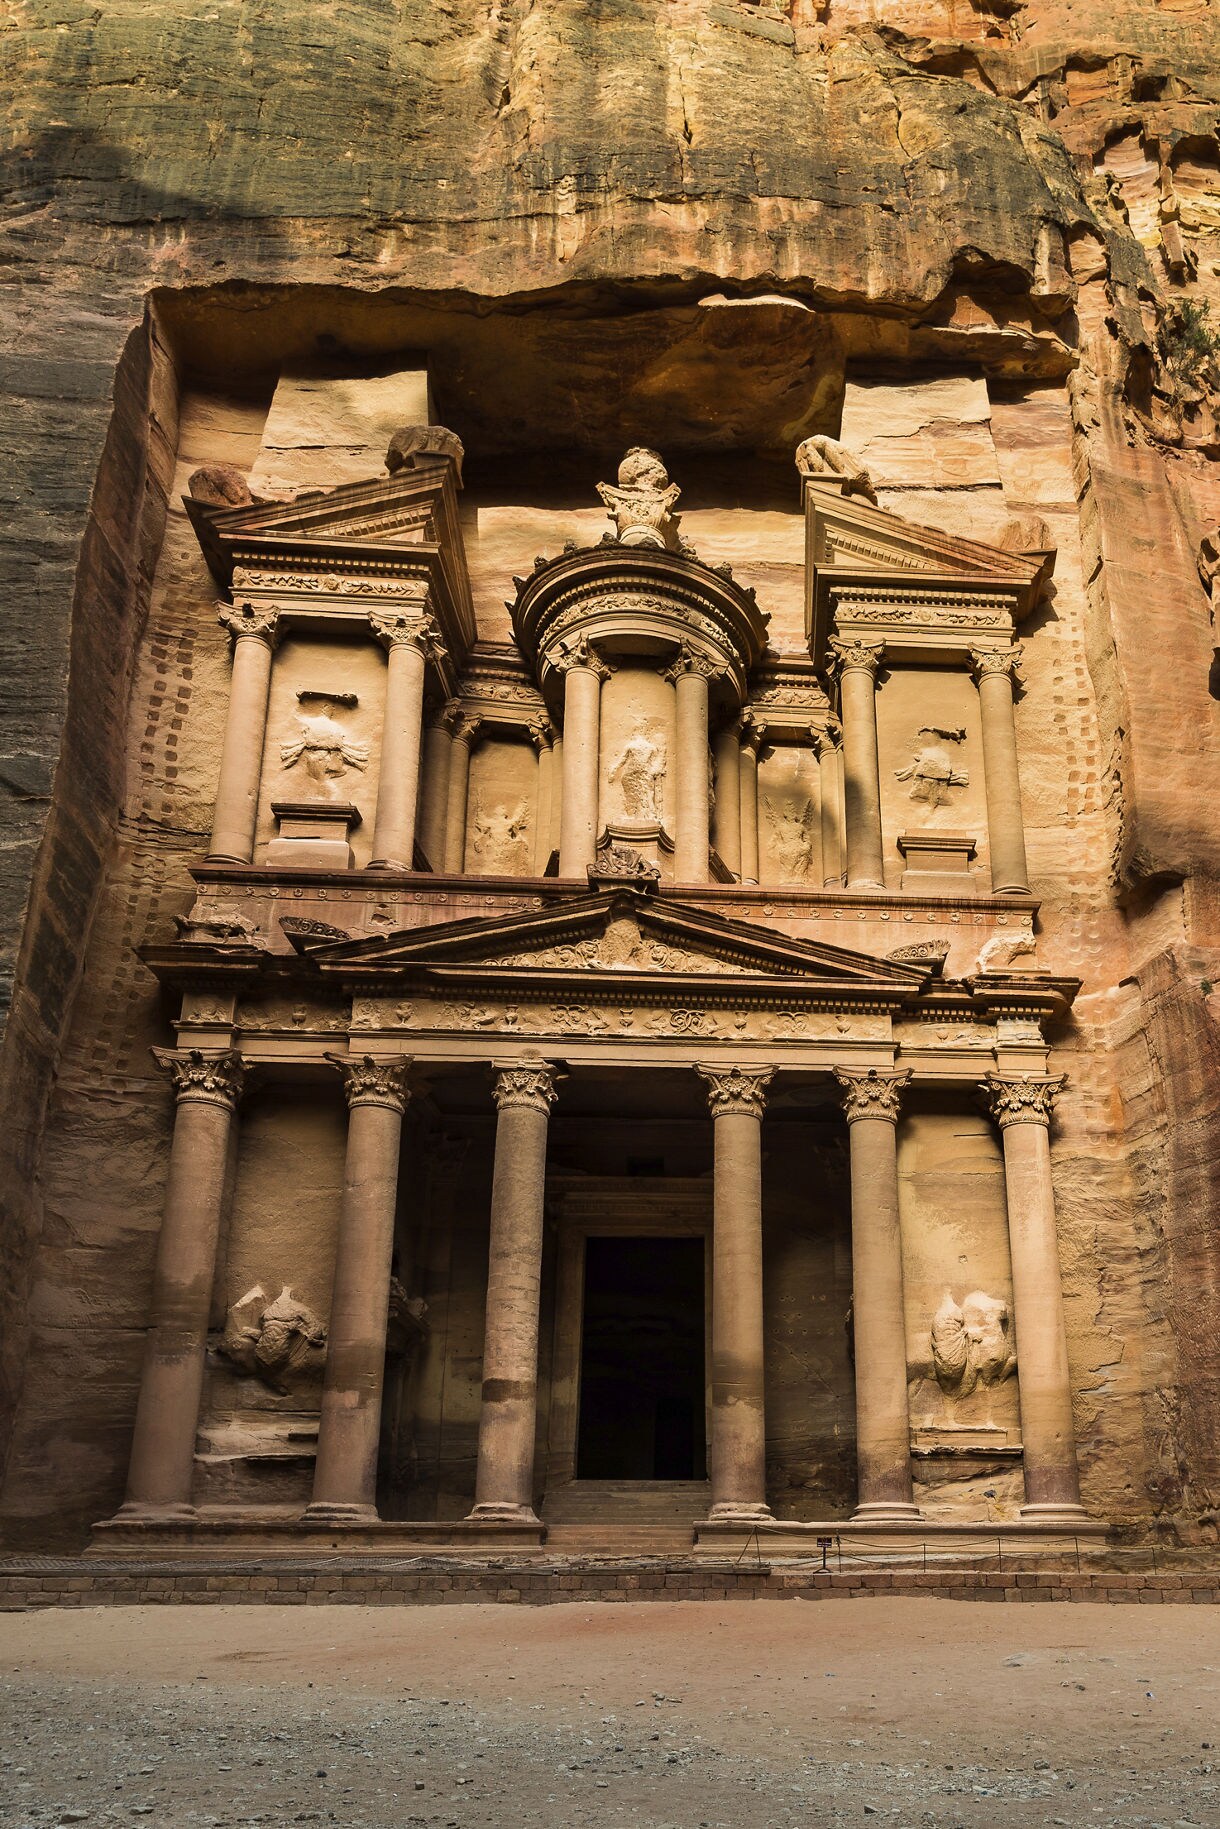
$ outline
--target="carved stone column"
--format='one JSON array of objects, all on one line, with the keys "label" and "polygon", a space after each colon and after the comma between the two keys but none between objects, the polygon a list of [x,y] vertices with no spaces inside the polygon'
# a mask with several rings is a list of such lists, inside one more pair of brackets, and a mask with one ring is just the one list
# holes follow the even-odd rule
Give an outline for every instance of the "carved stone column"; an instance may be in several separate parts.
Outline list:
[{"label": "carved stone column", "polygon": [[534,874],[543,876],[552,851],[551,837],[553,780],[553,752],[550,726],[542,723],[532,727],[530,734],[538,757],[538,782],[536,806],[536,831],[534,837]]},{"label": "carved stone column", "polygon": [[561,826],[559,877],[584,879],[588,867],[596,861],[600,764],[600,698],[602,682],[609,676],[609,669],[588,640],[582,638],[555,664],[565,674]]},{"label": "carved stone column", "polygon": [[156,1049],[153,1056],[171,1076],[177,1102],[162,1225],[158,1240],[149,1332],[146,1341],[125,1501],[119,1518],[169,1519],[194,1515],[191,1500],[194,1452],[204,1372],[207,1335],[232,1125],[243,1082],[243,1063],[235,1052],[212,1055]]},{"label": "carved stone column", "polygon": [[402,1121],[409,1095],[406,1080],[410,1059],[384,1060],[328,1056],[342,1072],[349,1113],[343,1196],[338,1231],[326,1362],[312,1500],[305,1514],[307,1520],[328,1523],[358,1523],[376,1519],[376,1478]]},{"label": "carved stone column", "polygon": [[561,843],[563,782],[563,742],[561,733],[554,732],[552,739],[550,833],[550,852],[559,854]]},{"label": "carved stone column", "polygon": [[844,793],[848,887],[885,887],[876,716],[876,679],[884,644],[835,639],[830,644],[838,660],[843,741]]},{"label": "carved stone column", "polygon": [[711,1516],[750,1523],[770,1517],[765,1490],[764,1333],[763,1316],[761,1132],[766,1092],[774,1070],[750,1071],[699,1066],[696,1070],[707,1084],[714,1129],[714,1173],[712,1345]]},{"label": "carved stone column", "polygon": [[221,605],[218,620],[233,635],[233,658],[228,704],[208,861],[249,864],[253,858],[261,773],[266,734],[270,680],[278,614],[276,607],[242,601],[231,607]]},{"label": "carved stone column", "polygon": [[413,869],[421,759],[421,734],[426,662],[439,648],[437,629],[430,621],[391,610],[370,611],[370,623],[388,652],[387,671],[377,804],[370,867]]},{"label": "carved stone column", "polygon": [[878,1070],[851,1072],[835,1069],[850,1133],[854,1344],[858,1478],[857,1519],[886,1523],[921,1516],[913,1502],[902,1255],[899,1213],[896,1131],[901,1095],[911,1079],[910,1071]]},{"label": "carved stone column", "polygon": [[1003,1141],[1026,1497],[1021,1516],[1037,1520],[1079,1522],[1085,1515],[1081,1504],[1049,1145],[1049,1128],[1053,1099],[1064,1083],[1063,1078],[1011,1079],[992,1073],[983,1082],[983,1092]]},{"label": "carved stone column", "polygon": [[492,1196],[482,1392],[475,1502],[470,1518],[536,1524],[533,1506],[533,1470],[536,1422],[538,1331],[548,1119],[556,1094],[552,1068],[538,1061],[499,1070],[493,1091],[498,1111]]},{"label": "carved stone column", "polygon": [[720,858],[736,877],[741,875],[741,765],[739,728],[735,721],[719,731],[714,742],[714,784],[713,843]]},{"label": "carved stone column", "polygon": [[708,728],[709,680],[718,670],[713,662],[684,645],[666,676],[676,687],[676,822],[674,860],[674,879],[681,883],[706,883],[709,879],[709,735]]},{"label": "carved stone column", "polygon": [[451,700],[436,710],[429,722],[424,736],[422,793],[419,820],[420,843],[434,872],[441,873],[445,868],[445,841],[450,767],[453,733],[460,711],[457,701]]},{"label": "carved stone column", "polygon": [[459,874],[464,870],[466,841],[469,777],[471,753],[482,723],[477,716],[460,712],[453,723],[447,795],[444,856],[444,868],[447,873]]},{"label": "carved stone column", "polygon": [[1001,652],[972,650],[973,670],[979,693],[993,893],[1027,893],[1029,888],[1014,715],[1013,686],[1021,650],[1019,644]]},{"label": "carved stone column", "polygon": [[839,888],[843,883],[843,846],[842,829],[841,726],[833,719],[822,729],[813,731],[814,746],[819,762],[820,813],[824,887]]},{"label": "carved stone column", "polygon": [[741,880],[743,884],[758,884],[760,872],[759,839],[758,758],[762,740],[761,732],[752,714],[747,711],[741,719],[739,760],[740,779]]}]

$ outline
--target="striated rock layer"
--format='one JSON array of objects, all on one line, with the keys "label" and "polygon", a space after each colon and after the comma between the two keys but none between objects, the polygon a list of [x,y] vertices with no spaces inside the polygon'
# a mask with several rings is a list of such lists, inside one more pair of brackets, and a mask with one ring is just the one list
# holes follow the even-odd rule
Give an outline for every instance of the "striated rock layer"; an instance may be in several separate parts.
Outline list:
[{"label": "striated rock layer", "polygon": [[1133,1528],[1215,1534],[1220,1496],[1220,1033],[1220,747],[1209,598],[1220,509],[1214,307],[1220,306],[1220,83],[1215,6],[932,0],[698,4],[698,0],[406,0],[390,7],[113,5],[77,13],[33,0],[10,38],[5,241],[5,597],[0,702],[0,960],[13,997],[1,1060],[0,1417],[4,1512],[15,1541],[70,1544],[119,1497],[159,1205],[165,1117],[145,1061],[162,1016],[132,949],[186,909],[216,764],[203,736],[224,692],[206,574],[176,501],[192,468],[225,460],[315,487],[375,470],[357,441],[265,433],[277,378],[305,363],[367,380],[424,350],[438,409],[471,453],[469,501],[488,508],[471,558],[483,634],[503,639],[501,601],[538,528],[585,504],[600,456],[636,439],[693,456],[683,529],[716,561],[729,558],[782,620],[799,560],[776,517],[792,509],[791,452],[809,432],[839,433],[868,462],[883,503],[914,519],[994,540],[1011,514],[1041,514],[1060,549],[1042,672],[1029,678],[1019,714],[1046,964],[1080,976],[1056,1169],[1083,1464],[1091,1503]]}]

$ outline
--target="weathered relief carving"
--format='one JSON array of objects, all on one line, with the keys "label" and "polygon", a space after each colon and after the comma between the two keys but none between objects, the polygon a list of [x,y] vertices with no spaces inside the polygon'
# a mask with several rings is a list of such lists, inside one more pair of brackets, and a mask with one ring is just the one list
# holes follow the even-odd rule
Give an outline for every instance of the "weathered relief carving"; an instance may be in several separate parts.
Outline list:
[{"label": "weathered relief carving", "polygon": [[998,933],[988,940],[981,949],[974,969],[980,973],[1006,971],[1019,957],[1033,957],[1036,953],[1036,942],[1031,932]]},{"label": "weathered relief carving", "polygon": [[957,764],[947,745],[964,743],[967,732],[961,728],[935,727],[924,726],[917,734],[912,761],[905,768],[895,771],[896,780],[911,782],[909,797],[934,809],[943,806],[949,799],[951,789],[969,786],[969,771]]},{"label": "weathered relief carving", "polygon": [[452,458],[460,482],[464,449],[461,439],[454,433],[441,425],[415,425],[402,428],[393,434],[386,453],[385,466],[390,476],[407,467],[415,468],[421,458],[436,457]]},{"label": "weathered relief carving", "polygon": [[899,947],[887,953],[887,959],[896,963],[929,964],[937,975],[942,972],[950,951],[950,943],[937,940],[927,940]]},{"label": "weathered relief carving", "polygon": [[619,757],[608,772],[608,783],[617,786],[623,813],[631,819],[661,822],[664,812],[664,785],[666,773],[666,757],[656,726],[647,726],[630,739]]},{"label": "weathered relief carving", "polygon": [[316,1365],[318,1356],[326,1341],[326,1329],[316,1315],[285,1285],[274,1301],[268,1301],[264,1288],[257,1284],[228,1309],[219,1351],[240,1371],[260,1379],[279,1395],[289,1394],[291,1373],[311,1362]]},{"label": "weathered relief carving", "polygon": [[958,1396],[968,1396],[978,1384],[995,1385],[1012,1375],[1018,1363],[1010,1334],[1010,1314],[1007,1302],[977,1290],[967,1294],[960,1306],[947,1290],[931,1324],[932,1359],[938,1383],[945,1392]]},{"label": "weathered relief carving", "polygon": [[634,848],[605,838],[597,847],[595,863],[588,866],[587,873],[590,882],[603,881],[612,882],[629,881],[638,886],[656,885],[660,878],[660,868]]},{"label": "weathered relief carving", "polygon": [[491,868],[504,874],[513,874],[527,870],[530,864],[529,821],[528,808],[524,800],[511,807],[502,803],[486,806],[477,792],[473,798],[470,827],[470,846],[476,860],[486,871]]},{"label": "weathered relief carving", "polygon": [[178,939],[186,943],[203,943],[213,945],[240,945],[266,944],[257,938],[259,934],[258,924],[245,915],[234,904],[212,903],[202,912],[193,911],[189,916],[173,916]]},{"label": "weathered relief carving", "polygon": [[279,924],[282,931],[297,950],[301,950],[311,942],[320,943],[346,941],[352,937],[348,931],[328,923],[304,917],[281,916]]},{"label": "weathered relief carving", "polygon": [[812,799],[807,797],[803,802],[768,799],[763,803],[771,837],[773,855],[785,880],[805,880],[809,875],[812,863],[814,808]]},{"label": "weathered relief carving", "polygon": [[843,495],[859,494],[875,504],[876,496],[868,470],[842,443],[826,435],[816,434],[803,441],[797,449],[795,456],[796,465],[801,475],[810,477],[825,476],[841,478],[844,484]]},{"label": "weathered relief carving", "polygon": [[619,466],[617,486],[599,482],[597,490],[615,525],[617,539],[624,544],[650,546],[677,551],[683,546],[678,535],[678,516],[672,511],[682,492],[677,485],[671,484],[663,461],[655,451],[637,446],[628,450]]},{"label": "weathered relief carving", "polygon": [[297,713],[298,733],[281,744],[281,759],[286,770],[301,762],[305,774],[321,795],[328,798],[338,798],[336,783],[345,775],[349,767],[364,771],[369,761],[369,747],[354,738],[332,714],[336,704],[355,706],[357,695],[344,693],[331,694],[302,690],[296,694],[302,705],[317,703],[318,711]]}]

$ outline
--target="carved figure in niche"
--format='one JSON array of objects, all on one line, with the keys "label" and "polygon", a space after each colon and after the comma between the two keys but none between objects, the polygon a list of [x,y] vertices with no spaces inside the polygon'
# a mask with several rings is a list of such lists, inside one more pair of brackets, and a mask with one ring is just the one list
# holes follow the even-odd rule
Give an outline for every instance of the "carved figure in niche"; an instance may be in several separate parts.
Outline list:
[{"label": "carved figure in niche", "polygon": [[369,747],[354,738],[332,714],[335,705],[353,706],[358,702],[355,694],[328,694],[301,690],[297,696],[302,705],[317,703],[319,709],[310,713],[303,709],[297,714],[298,734],[281,745],[281,757],[285,768],[291,768],[301,761],[308,777],[324,797],[337,798],[336,781],[345,775],[348,766],[363,770],[369,762]]},{"label": "carved figure in niche", "polygon": [[630,818],[660,823],[663,817],[663,792],[666,769],[665,751],[655,739],[656,733],[651,730],[639,732],[629,740],[618,760],[608,772],[608,781],[618,786],[625,814]]},{"label": "carved figure in niche", "polygon": [[256,1285],[228,1309],[219,1351],[239,1370],[259,1379],[280,1396],[289,1394],[288,1376],[326,1345],[326,1329],[309,1308],[298,1300],[287,1285],[271,1303],[261,1285]]},{"label": "carved figure in niche", "polygon": [[772,837],[772,844],[782,877],[787,880],[808,878],[812,861],[812,830],[814,810],[812,799],[806,798],[802,803],[765,801],[764,806]]},{"label": "carved figure in niche", "polygon": [[680,517],[672,512],[681,492],[678,486],[671,484],[663,461],[655,451],[637,446],[629,449],[619,466],[617,486],[604,483],[597,484],[597,491],[615,524],[618,540],[624,544],[659,547],[675,551],[684,549],[677,532]]},{"label": "carved figure in niche", "polygon": [[518,869],[529,869],[530,851],[528,836],[528,807],[522,800],[513,809],[501,804],[485,808],[477,793],[473,801],[471,819],[471,849],[480,863],[500,866],[506,874]]},{"label": "carved figure in niche", "polygon": [[989,1386],[1002,1382],[1014,1372],[1017,1362],[1010,1334],[1009,1304],[982,1291],[970,1292],[959,1307],[948,1290],[932,1320],[931,1335],[933,1363],[938,1383],[947,1394],[967,1397],[979,1383]]},{"label": "carved figure in niche", "polygon": [[843,495],[859,494],[875,504],[876,497],[869,472],[855,456],[840,442],[826,435],[816,434],[802,442],[795,454],[796,467],[802,476],[828,475],[843,478],[845,485]]},{"label": "carved figure in niche", "polygon": [[969,785],[969,771],[957,765],[947,744],[960,744],[965,741],[966,731],[960,728],[922,727],[918,733],[912,762],[905,768],[894,772],[899,781],[911,781],[910,799],[923,802],[934,809],[945,805],[951,788]]}]

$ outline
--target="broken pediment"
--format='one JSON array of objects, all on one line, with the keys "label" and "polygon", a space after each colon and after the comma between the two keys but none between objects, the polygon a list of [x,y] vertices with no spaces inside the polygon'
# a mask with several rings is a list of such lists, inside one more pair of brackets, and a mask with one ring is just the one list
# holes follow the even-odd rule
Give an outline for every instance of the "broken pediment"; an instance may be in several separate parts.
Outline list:
[{"label": "broken pediment", "polygon": [[525,914],[462,922],[307,948],[307,956],[321,974],[365,985],[388,978],[437,983],[524,985],[604,975],[620,991],[630,980],[700,981],[705,988],[721,979],[729,992],[764,989],[768,981],[783,987],[893,1007],[917,998],[932,974],[926,965],[889,962],[840,948],[779,935],[748,922],[731,920],[629,888],[616,888]]}]

